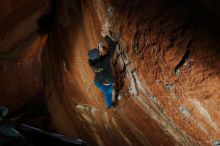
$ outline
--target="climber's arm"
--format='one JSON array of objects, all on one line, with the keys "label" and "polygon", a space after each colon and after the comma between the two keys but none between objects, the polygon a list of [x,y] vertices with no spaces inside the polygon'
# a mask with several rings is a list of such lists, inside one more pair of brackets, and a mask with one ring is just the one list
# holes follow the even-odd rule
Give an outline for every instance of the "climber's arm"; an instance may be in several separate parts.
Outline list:
[{"label": "climber's arm", "polygon": [[109,57],[112,58],[115,52],[117,43],[112,40],[107,34],[104,38],[107,43],[109,47],[108,53],[109,51]]}]

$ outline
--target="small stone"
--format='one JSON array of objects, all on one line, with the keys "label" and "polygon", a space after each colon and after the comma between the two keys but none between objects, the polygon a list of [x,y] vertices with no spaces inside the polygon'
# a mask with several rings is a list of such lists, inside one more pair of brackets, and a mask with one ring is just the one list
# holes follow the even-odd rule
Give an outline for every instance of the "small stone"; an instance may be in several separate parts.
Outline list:
[{"label": "small stone", "polygon": [[157,84],[161,83],[161,81],[157,79],[156,82]]},{"label": "small stone", "polygon": [[113,9],[114,11],[113,7],[109,6],[107,10],[108,12],[108,14],[111,18],[113,15]]},{"label": "small stone", "polygon": [[213,142],[213,146],[220,146],[220,140],[216,140]]},{"label": "small stone", "polygon": [[190,117],[191,114],[190,113],[188,110],[185,106],[181,105],[179,108],[180,112],[186,117]]},{"label": "small stone", "polygon": [[118,95],[117,99],[120,100],[122,99],[122,96],[120,95]]},{"label": "small stone", "polygon": [[155,96],[151,96],[151,98],[154,102],[157,101],[157,97]]},{"label": "small stone", "polygon": [[174,87],[174,84],[172,83],[165,83],[165,86],[168,91],[172,91]]}]

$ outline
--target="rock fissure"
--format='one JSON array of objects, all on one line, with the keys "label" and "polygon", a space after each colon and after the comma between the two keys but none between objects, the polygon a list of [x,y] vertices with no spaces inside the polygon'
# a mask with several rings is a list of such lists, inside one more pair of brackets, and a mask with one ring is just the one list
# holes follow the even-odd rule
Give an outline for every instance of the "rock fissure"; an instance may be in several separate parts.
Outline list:
[{"label": "rock fissure", "polygon": [[176,66],[174,70],[175,74],[177,74],[177,71],[181,68],[179,67],[183,66],[186,61],[189,57],[190,51],[188,50],[186,50],[182,58]]}]

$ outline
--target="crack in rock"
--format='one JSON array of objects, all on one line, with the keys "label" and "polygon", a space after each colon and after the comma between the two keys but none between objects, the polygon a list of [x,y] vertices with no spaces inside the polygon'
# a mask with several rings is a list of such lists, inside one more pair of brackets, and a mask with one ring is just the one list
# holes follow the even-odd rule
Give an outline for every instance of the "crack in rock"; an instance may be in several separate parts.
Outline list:
[{"label": "crack in rock", "polygon": [[183,66],[186,61],[189,57],[190,50],[189,52],[189,50],[185,50],[187,51],[185,52],[182,58],[176,66],[174,70],[174,73],[177,75],[179,72],[179,68]]}]

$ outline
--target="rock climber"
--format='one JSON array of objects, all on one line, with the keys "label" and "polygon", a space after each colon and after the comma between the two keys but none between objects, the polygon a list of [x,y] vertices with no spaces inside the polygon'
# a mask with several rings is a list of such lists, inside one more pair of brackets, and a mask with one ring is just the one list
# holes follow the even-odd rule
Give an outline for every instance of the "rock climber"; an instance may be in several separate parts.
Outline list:
[{"label": "rock climber", "polygon": [[97,87],[104,93],[104,97],[105,103],[107,108],[112,108],[110,107],[115,106],[114,102],[112,100],[112,95],[114,80],[114,78],[111,65],[111,60],[115,52],[117,43],[112,40],[108,35],[103,35],[105,40],[108,45],[108,47],[106,47],[101,44],[99,44],[97,48],[92,48],[94,49],[89,50],[88,54],[89,60],[89,64],[92,68],[95,73],[95,77],[94,82]]}]

